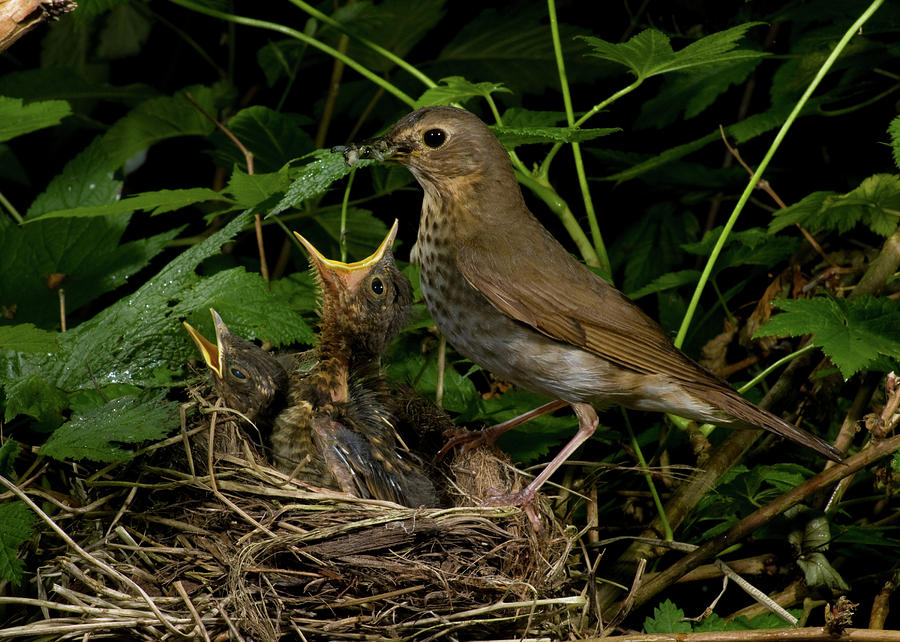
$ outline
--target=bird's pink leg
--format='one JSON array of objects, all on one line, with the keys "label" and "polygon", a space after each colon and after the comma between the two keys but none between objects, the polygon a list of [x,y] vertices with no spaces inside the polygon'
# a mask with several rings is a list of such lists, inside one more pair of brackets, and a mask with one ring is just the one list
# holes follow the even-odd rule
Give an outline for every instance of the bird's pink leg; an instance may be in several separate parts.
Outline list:
[{"label": "bird's pink leg", "polygon": [[478,431],[472,431],[465,429],[444,432],[444,435],[451,437],[438,453],[438,459],[442,458],[455,446],[463,444],[463,453],[484,444],[492,445],[504,433],[537,417],[564,407],[567,402],[557,400],[548,403],[508,420]]},{"label": "bird's pink leg", "polygon": [[537,529],[541,528],[536,513],[531,504],[539,489],[566,460],[589,438],[593,435],[599,423],[599,419],[593,407],[586,403],[572,403],[572,407],[579,422],[579,427],[576,434],[534,480],[524,489],[516,493],[492,497],[486,503],[490,505],[515,505],[523,508]]}]

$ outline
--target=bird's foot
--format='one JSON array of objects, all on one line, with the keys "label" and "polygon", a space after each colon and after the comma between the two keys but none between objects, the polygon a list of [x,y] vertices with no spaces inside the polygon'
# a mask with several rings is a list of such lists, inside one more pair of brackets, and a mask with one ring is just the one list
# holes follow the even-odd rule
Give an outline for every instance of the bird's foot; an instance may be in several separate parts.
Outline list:
[{"label": "bird's foot", "polygon": [[530,490],[530,488],[526,488],[520,491],[512,493],[501,493],[495,490],[491,492],[489,497],[484,500],[484,505],[489,506],[515,506],[521,508],[528,517],[535,531],[542,531],[542,525],[535,504],[536,493]]},{"label": "bird's foot", "polygon": [[444,431],[443,436],[448,440],[438,453],[436,458],[439,460],[443,459],[451,450],[457,446],[462,446],[461,452],[465,453],[483,445],[493,445],[499,435],[492,433],[491,429],[487,429],[475,431],[464,428],[457,428]]}]

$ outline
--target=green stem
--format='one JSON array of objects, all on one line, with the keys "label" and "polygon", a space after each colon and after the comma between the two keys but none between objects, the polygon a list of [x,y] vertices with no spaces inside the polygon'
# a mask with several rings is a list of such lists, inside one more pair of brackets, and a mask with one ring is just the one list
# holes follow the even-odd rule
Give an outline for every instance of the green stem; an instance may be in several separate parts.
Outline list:
[{"label": "green stem", "polygon": [[805,353],[815,348],[811,343],[782,358],[772,363],[756,376],[736,390],[742,394],[749,390],[755,386],[772,372],[778,368]]},{"label": "green stem", "polygon": [[874,0],[867,9],[845,33],[842,38],[822,65],[778,132],[765,155],[744,190],[722,231],[714,247],[702,273],[674,342],[678,348],[683,344],[688,328],[697,308],[700,296],[729,234],[743,208],[782,141],[813,93],[851,39],[878,8],[883,4],[884,0]]},{"label": "green stem", "polygon": [[392,52],[369,40],[357,34],[338,21],[316,9],[302,0],[289,0],[295,5],[313,17],[349,36],[382,56],[401,68],[424,84],[427,88],[433,88],[438,85],[426,75]]},{"label": "green stem", "polygon": [[8,211],[10,215],[17,223],[21,225],[24,223],[24,219],[11,202],[0,192],[0,204]]},{"label": "green stem", "polygon": [[657,491],[648,467],[630,423],[627,412],[622,408],[622,413],[629,436],[631,445],[646,481],[659,517],[660,523],[663,528],[665,541],[674,541],[673,532],[666,515],[664,507]]},{"label": "green stem", "polygon": [[398,88],[349,57],[333,48],[306,34],[279,24],[218,11],[188,0],[169,0],[173,3],[199,13],[241,25],[271,30],[299,40],[339,60],[358,73],[411,107],[415,106],[415,100]]},{"label": "green stem", "polygon": [[[599,112],[604,108],[613,102],[633,91],[643,82],[643,78],[638,78],[632,83],[596,105],[589,110],[574,122],[574,126],[579,127],[583,124],[590,118]],[[556,154],[562,146],[562,143],[556,143],[548,153],[541,165],[540,173],[545,176],[549,171],[549,167]]]},{"label": "green stem", "polygon": [[350,172],[345,190],[341,208],[340,225],[340,245],[341,261],[346,263],[347,257],[347,230],[346,225],[348,204],[350,194],[357,167],[353,167]]},{"label": "green stem", "polygon": [[[611,269],[606,249],[600,231],[587,180],[579,143],[572,141],[571,146],[577,175],[595,251],[600,262],[599,267],[611,276]],[[555,7],[555,0],[547,0],[547,6],[550,23],[552,40],[568,127],[573,128],[575,119],[562,50],[557,15]]]}]

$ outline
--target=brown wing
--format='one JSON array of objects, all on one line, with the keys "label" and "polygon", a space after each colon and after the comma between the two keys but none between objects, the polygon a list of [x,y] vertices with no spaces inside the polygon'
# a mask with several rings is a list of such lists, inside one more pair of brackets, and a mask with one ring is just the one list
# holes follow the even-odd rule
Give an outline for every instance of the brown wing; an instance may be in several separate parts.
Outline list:
[{"label": "brown wing", "polygon": [[461,247],[457,255],[457,267],[467,281],[497,308],[511,317],[533,327],[549,337],[586,349],[624,368],[643,373],[660,373],[682,380],[698,366],[674,347],[663,329],[621,293],[580,264],[541,228],[541,234],[529,236],[528,255],[511,249],[506,238],[485,248],[478,238]]}]

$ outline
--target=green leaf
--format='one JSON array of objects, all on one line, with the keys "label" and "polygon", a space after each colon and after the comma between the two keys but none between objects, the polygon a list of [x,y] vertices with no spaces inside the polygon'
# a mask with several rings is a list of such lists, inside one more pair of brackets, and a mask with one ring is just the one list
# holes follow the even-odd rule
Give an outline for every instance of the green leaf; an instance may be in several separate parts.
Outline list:
[{"label": "green leaf", "polygon": [[21,99],[8,97],[0,95],[0,142],[5,141],[30,132],[59,124],[63,118],[71,114],[71,109],[68,103],[62,100],[52,100],[40,102],[32,102],[25,105]]},{"label": "green leaf", "polygon": [[888,129],[888,133],[890,137],[891,144],[894,162],[897,167],[900,168],[900,116],[896,116],[891,122]]},{"label": "green leaf", "polygon": [[[444,0],[385,0],[379,3],[367,2],[356,2],[345,4],[332,15],[334,19],[344,24],[352,34],[372,41],[403,59],[410,51],[444,16]],[[351,38],[347,52],[349,56],[371,70],[385,74],[394,67],[394,63],[356,40]],[[336,40],[339,35],[328,29],[323,29],[322,36],[330,36]]]},{"label": "green leaf", "polygon": [[698,282],[701,272],[698,270],[682,270],[664,274],[654,280],[645,286],[627,294],[630,299],[637,300],[648,295],[680,287],[684,285],[694,285]]},{"label": "green leaf", "polygon": [[137,194],[131,197],[103,205],[71,208],[51,211],[26,219],[25,224],[44,219],[57,218],[88,218],[126,214],[141,210],[151,211],[153,215],[177,210],[200,202],[217,201],[229,201],[222,194],[206,188],[193,188],[174,190],[162,190]]},{"label": "green leaf", "polygon": [[288,165],[275,172],[249,175],[236,166],[229,181],[226,191],[239,203],[242,208],[252,208],[263,203],[273,197],[284,193],[291,184]]},{"label": "green leaf", "polygon": [[[244,337],[266,339],[278,347],[299,341],[308,344],[315,343],[315,333],[292,308],[269,292],[265,282],[259,274],[246,272],[243,267],[228,269],[198,281],[190,291],[190,296],[172,308],[174,316],[184,316],[189,318],[195,327],[209,329],[207,336],[214,336],[208,308],[215,308],[232,331]],[[192,321],[199,316],[204,321],[196,323]]]},{"label": "green leaf", "polygon": [[[799,243],[798,239],[783,237],[772,238],[763,228],[752,228],[737,232],[731,232],[726,241],[721,254],[714,267],[714,274],[718,274],[726,268],[750,265],[760,265],[770,267],[785,259],[795,251]],[[691,254],[705,257],[710,255],[722,231],[722,226],[707,231],[700,242],[682,244],[683,249]]]},{"label": "green leaf", "polygon": [[[559,79],[553,45],[546,23],[546,11],[542,3],[522,3],[515,11],[487,9],[469,22],[441,52],[437,60],[427,68],[432,77],[461,75],[475,82],[483,80],[501,81],[515,93],[538,93],[551,88],[558,91]],[[563,58],[572,61],[580,61],[588,49],[584,43],[574,38],[587,32],[583,29],[560,22],[559,27]],[[588,65],[571,64],[568,68],[568,81],[575,83],[592,79],[593,72]]]},{"label": "green leaf", "polygon": [[102,100],[132,104],[158,95],[158,92],[146,85],[136,84],[117,86],[87,78],[82,70],[71,67],[45,67],[9,73],[0,77],[0,95],[22,98],[30,102],[51,99],[68,101],[76,112],[80,111],[79,105],[86,104],[94,105],[93,101]]},{"label": "green leaf", "polygon": [[44,330],[27,323],[8,326],[0,326],[0,350],[11,350],[19,352],[46,353],[55,352],[58,348],[57,333]]},{"label": "green leaf", "polygon": [[22,226],[13,225],[8,220],[0,219],[0,305],[10,308],[16,306],[16,320],[44,327],[55,327],[59,321],[59,304],[58,291],[52,288],[48,278],[53,274],[65,290],[67,312],[71,313],[100,295],[124,284],[129,277],[147,265],[181,230],[176,229],[154,236],[125,243],[119,243],[128,223],[128,215],[88,219],[61,218],[38,221]]},{"label": "green leaf", "polygon": [[881,355],[896,359],[900,356],[900,303],[888,299],[865,296],[852,300],[818,297],[808,300],[779,300],[773,304],[784,312],[775,316],[757,332],[755,336],[787,335],[792,336],[812,334],[811,343],[820,348],[830,357],[846,380],[858,371],[874,364]]},{"label": "green leaf", "polygon": [[583,142],[621,131],[621,128],[604,128],[582,129],[575,127],[491,127],[494,132],[507,149],[513,149],[518,146],[537,143],[560,143]]},{"label": "green leaf", "polygon": [[53,429],[60,425],[64,419],[62,412],[68,407],[68,398],[58,389],[49,383],[39,375],[33,374],[18,379],[8,384],[4,388],[7,398],[4,418],[7,422],[19,415],[23,414],[35,418],[41,425],[40,430]]},{"label": "green leaf", "polygon": [[505,88],[502,83],[498,83],[485,81],[477,83],[471,82],[460,76],[452,76],[441,79],[438,87],[431,88],[425,91],[416,102],[415,108],[419,108],[434,105],[445,105],[456,102],[463,103],[474,97],[489,97],[492,93],[499,92],[511,93],[509,89]]},{"label": "green leaf", "polygon": [[[282,76],[290,76],[296,69],[307,49],[308,45],[295,39],[287,39],[270,42],[257,51],[257,63],[264,73],[268,87],[273,87]],[[308,20],[307,25],[311,24]]]},{"label": "green leaf", "polygon": [[766,54],[758,51],[735,49],[737,41],[741,39],[749,28],[763,23],[756,22],[743,24],[710,35],[693,42],[677,52],[673,51],[668,36],[655,29],[648,29],[634,36],[625,43],[611,43],[595,37],[587,36],[582,37],[591,47],[593,56],[624,65],[640,80],[660,74],[686,70],[709,65],[721,65],[747,59],[758,58]]},{"label": "green leaf", "polygon": [[650,283],[662,275],[671,271],[683,261],[684,254],[682,244],[696,240],[699,233],[699,224],[693,214],[678,207],[673,203],[664,202],[653,205],[641,216],[636,218],[611,248],[610,257],[614,270],[624,270],[624,278],[620,287],[626,292],[632,292]]},{"label": "green leaf", "polygon": [[895,232],[900,222],[900,176],[892,174],[878,174],[864,179],[858,187],[842,196],[829,192],[814,192],[792,206],[777,211],[769,227],[770,235],[792,224],[801,225],[814,234],[825,231],[847,232],[860,222],[877,234],[888,237]]},{"label": "green leaf", "polygon": [[[352,170],[345,164],[342,154],[334,153],[324,149],[315,151],[303,157],[313,159],[298,168],[292,168],[290,172],[293,181],[284,196],[267,216],[279,213],[291,207],[301,208],[303,203],[320,198],[333,182],[347,175]],[[361,160],[356,167],[363,167],[376,162],[370,160]]]},{"label": "green leaf", "polygon": [[104,27],[99,34],[99,43],[96,50],[96,55],[102,59],[116,59],[136,55],[140,52],[149,35],[151,26],[150,21],[129,4],[124,4],[115,8],[108,16]]},{"label": "green leaf", "polygon": [[59,388],[69,392],[83,388],[119,383],[157,385],[159,369],[177,367],[195,353],[195,347],[181,326],[181,321],[187,313],[202,307],[197,303],[191,304],[192,289],[201,279],[196,270],[200,262],[219,252],[223,244],[234,237],[249,221],[249,212],[238,216],[223,228],[178,256],[133,294],[116,302],[89,320],[59,336],[60,349],[52,356],[16,353],[11,357],[0,353],[0,371],[10,378],[36,372]]},{"label": "green leaf", "polygon": [[17,501],[0,504],[0,577],[16,586],[21,585],[23,574],[24,563],[16,555],[19,546],[30,538],[32,534],[32,528],[36,518],[33,512],[24,502]]},{"label": "green leaf", "polygon": [[740,60],[713,67],[703,67],[670,77],[665,79],[662,86],[653,97],[643,103],[638,123],[639,129],[651,126],[661,128],[675,122],[683,110],[685,119],[693,118],[701,113],[714,102],[716,98],[733,85],[741,85],[759,63],[760,58]]},{"label": "green leaf", "polygon": [[[289,162],[313,151],[315,146],[313,140],[302,128],[312,122],[308,117],[297,114],[281,113],[264,106],[257,105],[241,110],[227,121],[227,125],[232,134],[253,154],[254,173],[276,172]],[[218,129],[211,138],[216,146],[214,157],[217,163],[226,167],[230,167],[235,164],[246,170],[246,160],[244,155],[231,139]]]},{"label": "green leaf", "polygon": [[179,403],[165,400],[164,394],[155,393],[153,397],[149,395],[122,397],[74,418],[57,429],[40,449],[39,453],[60,460],[79,460],[86,459],[102,462],[125,461],[133,452],[124,448],[119,444],[136,444],[163,438],[179,425]]},{"label": "green leaf", "polygon": [[7,438],[0,448],[0,474],[8,478],[13,474],[14,468],[15,460],[22,451],[22,445],[13,438]]},{"label": "green leaf", "polygon": [[666,601],[654,608],[653,616],[645,618],[644,623],[644,631],[649,634],[691,633],[691,628],[690,623],[682,621],[685,617],[683,611],[677,607],[674,603],[667,599]]}]

